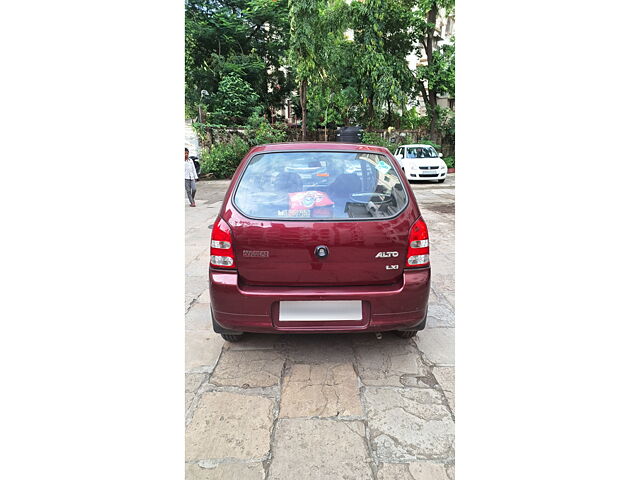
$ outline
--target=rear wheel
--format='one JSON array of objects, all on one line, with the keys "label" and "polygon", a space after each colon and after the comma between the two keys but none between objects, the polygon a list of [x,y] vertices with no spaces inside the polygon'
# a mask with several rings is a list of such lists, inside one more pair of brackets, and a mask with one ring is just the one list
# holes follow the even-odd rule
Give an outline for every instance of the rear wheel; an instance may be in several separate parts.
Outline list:
[{"label": "rear wheel", "polygon": [[230,342],[234,343],[235,342],[239,342],[242,338],[242,334],[221,334],[222,338],[227,341]]},{"label": "rear wheel", "polygon": [[394,333],[398,336],[402,338],[411,338],[415,336],[416,336],[417,332],[416,330],[411,330],[413,331],[394,331]]}]

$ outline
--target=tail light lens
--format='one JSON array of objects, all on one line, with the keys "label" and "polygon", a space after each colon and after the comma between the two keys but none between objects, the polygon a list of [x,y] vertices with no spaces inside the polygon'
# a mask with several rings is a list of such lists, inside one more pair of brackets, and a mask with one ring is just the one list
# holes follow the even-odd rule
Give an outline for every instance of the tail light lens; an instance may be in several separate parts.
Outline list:
[{"label": "tail light lens", "polygon": [[232,245],[231,230],[227,223],[222,219],[218,218],[213,226],[210,249],[210,265],[216,268],[227,268],[231,269],[236,268],[234,255]]},{"label": "tail light lens", "polygon": [[407,256],[406,267],[410,268],[415,267],[424,267],[429,265],[429,242],[427,226],[421,216],[412,226],[409,233],[409,246]]}]

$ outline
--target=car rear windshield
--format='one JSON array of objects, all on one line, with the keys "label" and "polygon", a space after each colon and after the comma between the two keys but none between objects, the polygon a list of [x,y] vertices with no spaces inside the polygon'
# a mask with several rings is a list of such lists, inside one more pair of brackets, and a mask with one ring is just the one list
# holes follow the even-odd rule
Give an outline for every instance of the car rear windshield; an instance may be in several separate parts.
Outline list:
[{"label": "car rear windshield", "polygon": [[234,198],[234,205],[247,217],[265,219],[365,219],[394,217],[407,205],[407,194],[396,170],[388,158],[381,154],[354,152],[301,151],[258,154],[250,160],[239,182]]}]

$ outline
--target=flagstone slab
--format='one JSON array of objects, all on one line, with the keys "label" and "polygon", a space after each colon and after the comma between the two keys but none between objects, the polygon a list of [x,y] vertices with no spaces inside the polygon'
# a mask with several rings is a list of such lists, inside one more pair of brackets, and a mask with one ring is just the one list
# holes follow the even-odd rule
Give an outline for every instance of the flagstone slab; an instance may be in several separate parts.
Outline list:
[{"label": "flagstone slab", "polygon": [[443,395],[435,389],[404,389],[377,387],[367,387],[364,391],[364,397],[373,450],[379,460],[392,463],[416,460],[449,459],[453,456],[454,423],[450,413],[445,404]]},{"label": "flagstone slab", "polygon": [[274,401],[267,397],[226,392],[205,392],[200,398],[192,419],[187,427],[185,436],[187,461],[214,459],[264,459],[269,454],[271,429],[274,417]]},{"label": "flagstone slab", "polygon": [[413,462],[409,463],[392,464],[388,463],[383,464],[379,467],[377,475],[377,480],[451,480],[447,474],[446,466],[440,463],[426,462]]},{"label": "flagstone slab", "polygon": [[295,364],[291,366],[284,379],[281,399],[280,418],[310,417],[359,416],[363,413],[359,395],[358,382],[353,366],[349,364],[329,364],[313,365]]},{"label": "flagstone slab", "polygon": [[269,472],[269,480],[290,480],[294,479],[319,480],[347,479],[352,480],[370,480],[374,478],[365,440],[365,427],[362,421],[341,421],[318,419],[283,419],[278,422],[274,438],[273,457]]},{"label": "flagstone slab", "polygon": [[216,465],[211,468],[206,468],[202,467],[197,464],[186,464],[185,480],[264,480],[264,469],[262,463],[225,463]]},{"label": "flagstone slab", "polygon": [[279,384],[285,359],[282,353],[272,350],[232,350],[224,348],[211,379],[210,383],[217,385],[235,386],[247,388],[252,387],[267,387],[274,386]]}]

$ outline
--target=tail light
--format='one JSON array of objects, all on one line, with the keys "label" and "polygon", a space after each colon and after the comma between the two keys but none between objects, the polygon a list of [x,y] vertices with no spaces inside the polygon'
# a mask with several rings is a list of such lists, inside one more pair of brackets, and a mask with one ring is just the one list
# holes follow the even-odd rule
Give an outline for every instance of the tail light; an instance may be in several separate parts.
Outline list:
[{"label": "tail light", "polygon": [[409,233],[409,246],[407,256],[406,267],[424,267],[429,265],[429,242],[427,226],[421,216],[412,226]]},{"label": "tail light", "polygon": [[214,223],[211,237],[210,260],[210,266],[217,268],[236,268],[234,255],[232,245],[231,231],[229,226],[222,218],[218,218]]}]

